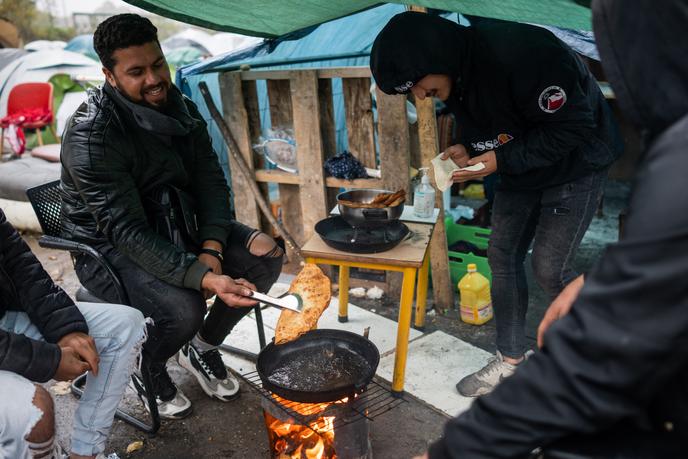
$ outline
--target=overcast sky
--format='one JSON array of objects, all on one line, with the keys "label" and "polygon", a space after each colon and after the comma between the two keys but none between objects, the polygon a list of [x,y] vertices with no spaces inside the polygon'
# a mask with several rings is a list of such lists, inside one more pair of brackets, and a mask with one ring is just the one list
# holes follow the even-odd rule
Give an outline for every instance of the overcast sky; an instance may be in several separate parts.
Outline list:
[{"label": "overcast sky", "polygon": [[42,10],[52,9],[52,13],[58,16],[69,16],[73,13],[89,13],[93,12],[103,5],[107,1],[118,8],[126,8],[134,10],[138,10],[138,9],[121,0],[37,0],[37,7]]}]

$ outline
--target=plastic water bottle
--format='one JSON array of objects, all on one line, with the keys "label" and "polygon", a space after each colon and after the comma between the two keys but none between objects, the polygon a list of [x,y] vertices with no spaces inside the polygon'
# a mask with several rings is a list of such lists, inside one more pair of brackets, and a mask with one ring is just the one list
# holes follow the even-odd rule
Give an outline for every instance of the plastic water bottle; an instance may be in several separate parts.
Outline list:
[{"label": "plastic water bottle", "polygon": [[435,190],[430,183],[429,178],[427,174],[428,168],[420,168],[421,178],[421,182],[417,186],[414,192],[414,215],[420,218],[430,218],[433,214],[435,202]]},{"label": "plastic water bottle", "polygon": [[469,324],[477,325],[481,325],[490,320],[493,316],[493,310],[491,300],[489,280],[478,272],[475,264],[468,264],[467,268],[467,272],[458,283],[460,295],[460,314],[461,320]]}]

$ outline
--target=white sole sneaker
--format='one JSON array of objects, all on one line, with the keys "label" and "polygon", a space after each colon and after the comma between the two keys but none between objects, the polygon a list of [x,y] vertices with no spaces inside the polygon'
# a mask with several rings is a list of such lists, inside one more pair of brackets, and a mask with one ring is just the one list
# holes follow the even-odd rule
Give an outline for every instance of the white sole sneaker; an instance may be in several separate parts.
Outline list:
[{"label": "white sole sneaker", "polygon": [[217,399],[224,402],[228,402],[236,399],[239,395],[239,381],[225,368],[226,374],[226,378],[221,380],[214,376],[210,370],[196,350],[191,344],[187,343],[180,350],[177,355],[177,359],[180,366],[184,368],[195,377],[202,389],[209,397]]},{"label": "white sole sneaker", "polygon": [[[158,396],[156,399],[159,414],[161,419],[174,420],[182,419],[188,416],[192,413],[192,405],[189,399],[177,388],[175,397],[167,401],[162,401]],[[145,407],[146,411],[150,413],[150,411],[142,380],[138,375],[133,374],[129,382],[129,386],[137,395]]]}]

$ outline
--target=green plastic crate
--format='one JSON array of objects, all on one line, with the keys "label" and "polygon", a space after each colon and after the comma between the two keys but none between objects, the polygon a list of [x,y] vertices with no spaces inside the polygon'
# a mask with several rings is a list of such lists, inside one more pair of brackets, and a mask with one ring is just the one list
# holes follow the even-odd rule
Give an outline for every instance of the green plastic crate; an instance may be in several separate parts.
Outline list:
[{"label": "green plastic crate", "polygon": [[[491,229],[465,225],[461,225],[454,223],[451,217],[446,217],[445,223],[448,247],[456,241],[462,240],[473,244],[482,249],[487,249]],[[477,256],[472,253],[466,253],[448,251],[450,274],[453,285],[457,285],[459,281],[467,272],[467,265],[472,263],[476,264],[477,270],[491,282],[491,271],[486,257]]]}]

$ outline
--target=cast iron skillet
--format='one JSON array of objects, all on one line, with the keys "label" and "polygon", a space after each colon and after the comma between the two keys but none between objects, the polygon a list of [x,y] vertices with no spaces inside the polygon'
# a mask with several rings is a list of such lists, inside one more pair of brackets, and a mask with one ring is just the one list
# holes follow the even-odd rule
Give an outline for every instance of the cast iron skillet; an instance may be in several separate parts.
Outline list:
[{"label": "cast iron skillet", "polygon": [[326,244],[338,250],[353,253],[379,253],[392,249],[408,236],[410,231],[405,224],[397,220],[389,221],[384,228],[370,229],[361,228],[355,229],[348,224],[341,216],[333,216],[320,221],[315,226],[315,230]]},{"label": "cast iron skillet", "polygon": [[[304,403],[319,403],[335,401],[362,392],[373,378],[379,362],[379,351],[371,341],[364,337],[347,331],[329,329],[311,330],[294,341],[281,345],[269,344],[258,354],[257,369],[264,388],[287,400]],[[340,371],[345,366],[346,371]]]}]

